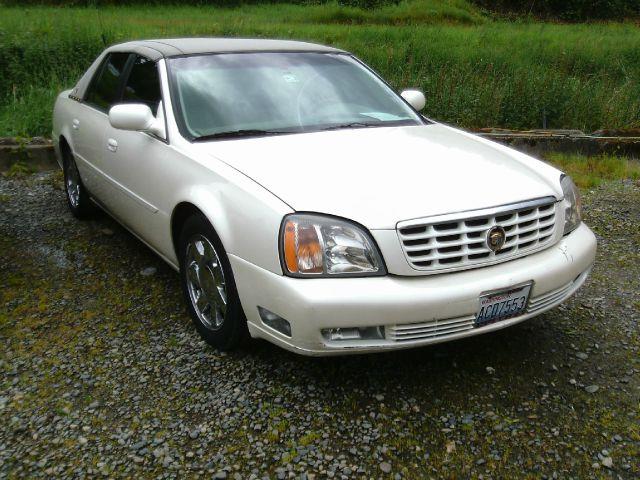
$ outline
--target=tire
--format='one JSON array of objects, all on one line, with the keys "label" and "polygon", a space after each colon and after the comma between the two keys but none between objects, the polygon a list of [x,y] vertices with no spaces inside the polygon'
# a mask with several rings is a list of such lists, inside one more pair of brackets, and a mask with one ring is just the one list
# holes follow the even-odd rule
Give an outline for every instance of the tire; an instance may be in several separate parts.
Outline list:
[{"label": "tire", "polygon": [[64,180],[65,186],[65,191],[68,205],[71,212],[77,219],[86,219],[91,217],[96,213],[96,208],[91,199],[88,191],[82,182],[74,157],[67,146],[62,152]]},{"label": "tire", "polygon": [[232,350],[249,337],[245,315],[242,308],[230,263],[221,241],[211,225],[203,215],[194,215],[187,219],[182,229],[179,239],[180,278],[184,297],[192,320],[200,336],[210,345],[222,351]]}]

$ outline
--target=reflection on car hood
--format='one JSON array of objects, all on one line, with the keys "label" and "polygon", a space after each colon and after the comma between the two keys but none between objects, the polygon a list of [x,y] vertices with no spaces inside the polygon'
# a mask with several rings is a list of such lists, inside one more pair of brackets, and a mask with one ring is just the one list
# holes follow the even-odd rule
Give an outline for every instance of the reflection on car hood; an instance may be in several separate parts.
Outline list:
[{"label": "reflection on car hood", "polygon": [[242,172],[289,204],[294,210],[326,213],[354,220],[371,229],[393,229],[398,221],[447,213],[483,208],[548,196],[560,198],[559,171],[544,163],[498,144],[443,125],[435,124],[423,126],[366,128],[211,142],[194,145]]}]

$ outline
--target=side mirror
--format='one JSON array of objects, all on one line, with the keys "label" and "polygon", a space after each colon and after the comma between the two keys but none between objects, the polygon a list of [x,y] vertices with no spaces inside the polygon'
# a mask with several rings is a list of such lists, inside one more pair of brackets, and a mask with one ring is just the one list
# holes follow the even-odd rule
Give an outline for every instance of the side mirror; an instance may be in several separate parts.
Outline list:
[{"label": "side mirror", "polygon": [[114,128],[123,130],[149,132],[164,138],[164,123],[156,119],[148,105],[135,103],[123,104],[114,105],[109,111],[109,122]]},{"label": "side mirror", "polygon": [[420,90],[412,89],[408,89],[410,90],[405,90],[401,92],[401,96],[417,111],[421,110],[425,107],[426,103],[426,99],[424,94]]}]

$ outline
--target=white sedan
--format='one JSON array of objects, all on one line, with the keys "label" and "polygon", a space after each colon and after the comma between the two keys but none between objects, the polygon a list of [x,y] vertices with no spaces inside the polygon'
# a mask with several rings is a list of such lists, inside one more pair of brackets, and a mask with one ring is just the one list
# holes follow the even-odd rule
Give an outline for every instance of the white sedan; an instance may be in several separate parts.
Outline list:
[{"label": "white sedan", "polygon": [[379,76],[348,52],[323,46],[291,41],[192,38],[138,41],[112,46],[101,54],[72,90],[62,92],[55,102],[53,134],[58,160],[64,171],[69,208],[76,217],[85,218],[99,205],[179,272],[189,313],[204,340],[222,350],[234,348],[245,336],[259,337],[301,354],[320,355],[399,349],[458,339],[507,327],[542,313],[564,301],[583,284],[595,260],[595,235],[581,221],[579,194],[570,178],[549,165],[501,145],[427,119],[418,113],[426,102],[421,92],[412,89],[396,94]]}]

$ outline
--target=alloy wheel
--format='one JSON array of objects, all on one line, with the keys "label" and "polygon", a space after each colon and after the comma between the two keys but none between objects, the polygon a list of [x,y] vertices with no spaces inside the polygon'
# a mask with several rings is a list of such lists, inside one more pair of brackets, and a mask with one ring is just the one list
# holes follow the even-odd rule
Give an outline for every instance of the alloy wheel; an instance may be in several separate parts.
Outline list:
[{"label": "alloy wheel", "polygon": [[210,241],[202,235],[196,235],[188,243],[186,249],[186,266],[187,288],[191,302],[200,320],[205,327],[211,330],[218,330],[223,326],[227,310],[227,294],[225,278],[219,256]]},{"label": "alloy wheel", "polygon": [[75,163],[73,160],[69,160],[67,164],[66,187],[68,197],[71,204],[74,208],[78,207],[80,200],[80,187],[81,185],[79,172]]}]

